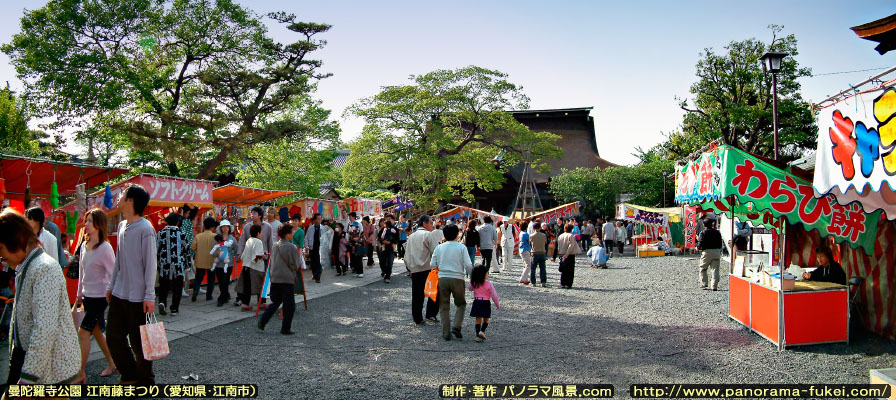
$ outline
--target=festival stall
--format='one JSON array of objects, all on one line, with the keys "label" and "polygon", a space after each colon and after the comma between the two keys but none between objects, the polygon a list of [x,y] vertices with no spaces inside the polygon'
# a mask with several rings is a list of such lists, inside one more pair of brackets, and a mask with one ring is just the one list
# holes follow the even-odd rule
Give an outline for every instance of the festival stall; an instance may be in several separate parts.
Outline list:
[{"label": "festival stall", "polygon": [[288,215],[299,214],[306,220],[310,219],[314,213],[320,213],[323,219],[341,220],[347,218],[347,214],[339,201],[313,198],[304,198],[290,203],[279,206],[280,211],[286,208]]},{"label": "festival stall", "polygon": [[[87,209],[98,208],[104,211],[108,218],[108,239],[113,248],[117,250],[117,228],[121,219],[120,212],[116,206],[116,201],[125,188],[133,184],[138,184],[145,188],[150,196],[150,200],[144,211],[144,216],[153,226],[156,231],[162,228],[162,219],[170,212],[175,211],[184,206],[197,207],[202,211],[213,208],[212,197],[213,181],[190,179],[148,174],[140,174],[125,181],[96,192],[81,199],[77,199],[60,208],[68,213],[80,209]],[[77,286],[77,280],[67,279],[70,301],[73,301]],[[84,221],[83,215],[77,219],[78,232],[83,228]]]},{"label": "festival stall", "polygon": [[347,219],[348,213],[353,212],[357,213],[358,220],[366,216],[373,218],[380,215],[383,213],[382,201],[376,199],[372,199],[355,197],[351,197],[343,200],[341,203],[342,212],[346,215],[343,219]]},{"label": "festival stall", "polygon": [[489,215],[495,223],[501,221],[509,220],[506,216],[477,209],[465,206],[461,206],[453,204],[448,205],[454,207],[453,208],[436,215],[439,219],[444,220],[454,219],[459,220],[465,217],[472,219],[473,218],[481,218]]},{"label": "festival stall", "polygon": [[84,198],[87,189],[98,186],[127,172],[126,169],[106,167],[81,163],[74,163],[14,156],[0,155],[0,202],[6,203],[12,208],[22,213],[37,200],[48,216],[57,224],[62,232],[75,233],[75,224],[69,224],[69,219],[77,219],[78,213],[74,208],[67,213],[59,211],[59,197],[75,195]]},{"label": "festival stall", "polygon": [[[156,230],[161,228],[159,221],[169,213],[185,206],[197,207],[201,210],[213,209],[213,200],[212,196],[214,181],[191,179],[142,173],[125,181],[87,196],[85,200],[87,209],[96,208],[102,209],[109,218],[109,230],[110,236],[116,235],[117,226],[121,219],[119,211],[116,207],[116,201],[125,188],[135,183],[146,189],[150,196],[150,200],[144,212],[144,217],[150,221]],[[64,206],[64,210],[74,209],[79,206],[76,200]],[[79,226],[84,222],[79,219]]]},{"label": "festival stall", "polygon": [[[896,81],[883,79],[881,74],[876,77],[887,82],[866,90],[850,89],[817,105],[819,130],[813,184],[815,195],[835,199],[838,207],[854,208],[859,206],[870,211],[878,210],[883,213],[871,251],[860,251],[842,244],[833,250],[850,277],[864,278],[857,290],[860,321],[871,331],[890,339],[896,339],[896,295],[893,291],[893,280],[896,275],[896,117],[896,90],[892,86]],[[814,259],[815,237],[797,243],[799,258]]]},{"label": "festival stall", "polygon": [[[789,230],[798,235],[816,235],[856,251],[870,253],[874,249],[880,215],[879,211],[866,213],[858,203],[841,206],[832,195],[816,199],[811,183],[797,175],[774,166],[770,160],[762,159],[727,145],[713,146],[695,159],[677,167],[676,180],[676,201],[692,205],[703,205],[727,202],[731,220],[735,215],[754,215],[769,228],[779,232],[776,247],[782,247],[785,257],[771,257],[771,265],[738,264],[738,259],[732,256],[732,272],[729,276],[729,316],[782,348],[786,346],[848,341],[849,312],[847,287],[839,284],[805,281],[795,282],[782,273],[793,259],[784,244]],[[812,267],[808,261],[798,267]]]},{"label": "festival stall", "polygon": [[[126,169],[105,167],[80,163],[73,163],[23,157],[0,155],[0,200],[19,212],[24,213],[25,209],[37,203],[44,211],[48,218],[58,225],[62,233],[67,233],[73,238],[77,236],[78,218],[83,219],[84,207],[72,208],[59,207],[59,196],[75,195],[76,199],[86,197],[86,189],[98,186],[127,172]],[[77,289],[77,279],[66,279],[70,302],[74,302],[74,296]],[[73,254],[75,249],[71,246],[68,251]],[[76,240],[72,240],[72,246],[76,246]]]},{"label": "festival stall", "polygon": [[[246,187],[233,184],[230,184],[218,187],[213,190],[213,196],[215,215],[219,217],[226,214],[228,217],[237,216],[247,216],[249,212],[248,208],[260,204],[265,203],[295,193],[291,191],[273,190]],[[280,213],[281,222],[283,222],[283,213]]]},{"label": "festival stall", "polygon": [[383,211],[394,213],[399,213],[406,210],[410,209],[414,207],[413,202],[409,199],[405,199],[400,196],[397,196],[389,200],[381,203]]},{"label": "festival stall", "polygon": [[541,212],[534,214],[528,218],[532,221],[538,220],[542,222],[542,224],[548,224],[556,222],[562,218],[571,218],[579,215],[580,206],[579,202],[572,202]]},{"label": "festival stall", "polygon": [[[291,191],[261,189],[241,186],[233,184],[228,184],[214,189],[213,194],[215,213],[219,217],[225,214],[229,216],[238,215],[248,215],[248,208],[260,204],[272,201],[296,193]],[[241,258],[231,270],[232,278],[241,276],[243,267]],[[265,280],[260,298],[267,298],[270,284],[270,275],[266,272]],[[281,222],[287,222],[289,218],[288,207],[281,207],[279,214]],[[234,236],[239,238],[242,225],[234,227]],[[303,289],[303,295],[307,311],[307,297]],[[256,315],[260,309],[260,308],[256,308]],[[258,301],[259,307],[262,302]],[[304,289],[304,279],[302,288]]]},{"label": "festival stall", "polygon": [[633,239],[633,245],[641,245],[657,241],[660,237],[664,239],[671,239],[672,245],[684,247],[684,237],[682,221],[682,208],[678,207],[666,208],[652,208],[620,202],[617,206],[617,219],[630,222],[637,227],[636,232],[640,233],[639,237]]}]

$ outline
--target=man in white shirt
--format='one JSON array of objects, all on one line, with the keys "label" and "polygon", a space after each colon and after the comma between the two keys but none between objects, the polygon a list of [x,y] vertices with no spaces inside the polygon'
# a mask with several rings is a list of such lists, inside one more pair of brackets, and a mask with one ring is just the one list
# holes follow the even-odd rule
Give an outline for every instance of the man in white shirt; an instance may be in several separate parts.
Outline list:
[{"label": "man in white shirt", "polygon": [[516,242],[515,237],[516,227],[508,221],[501,225],[501,242],[503,257],[503,265],[499,268],[503,272],[504,269],[508,269],[512,266],[513,260],[514,250],[516,246]]},{"label": "man in white shirt", "polygon": [[266,214],[266,222],[270,225],[272,229],[272,233],[271,238],[270,248],[275,244],[278,238],[277,235],[278,230],[282,223],[278,218],[277,211],[275,207],[268,207]]},{"label": "man in white shirt", "polygon": [[603,238],[604,242],[604,246],[607,250],[612,258],[613,249],[615,248],[616,228],[611,219],[607,219],[607,220],[602,227]]},{"label": "man in white shirt", "polygon": [[[432,269],[430,264],[433,252],[444,238],[442,230],[435,230],[430,215],[422,215],[419,220],[417,229],[408,238],[404,261],[411,274],[412,284],[412,315],[415,325],[419,326],[424,324],[423,306],[425,297],[424,292],[427,279]],[[436,317],[439,311],[439,302],[426,299],[426,319],[436,324],[440,321]]]},{"label": "man in white shirt", "polygon": [[44,228],[45,220],[45,215],[43,211],[40,207],[32,207],[26,211],[26,217],[28,222],[31,226],[45,251],[45,253],[49,255],[59,263],[59,246],[55,236]]}]

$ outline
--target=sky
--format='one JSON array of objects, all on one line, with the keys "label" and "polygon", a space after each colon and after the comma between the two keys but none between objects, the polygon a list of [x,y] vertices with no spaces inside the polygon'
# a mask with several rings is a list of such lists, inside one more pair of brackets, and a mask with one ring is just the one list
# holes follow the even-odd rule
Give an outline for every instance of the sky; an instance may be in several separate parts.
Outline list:
[{"label": "sky", "polygon": [[[258,0],[240,2],[257,12],[284,11],[296,14],[300,20],[332,24],[331,30],[321,36],[328,44],[315,55],[333,76],[320,82],[316,95],[340,123],[346,141],[358,136],[364,121],[343,118],[344,109],[357,100],[377,93],[381,86],[408,83],[409,75],[473,65],[507,72],[510,81],[522,86],[532,109],[593,107],[599,155],[616,164],[635,164],[635,147],[650,148],[679,126],[682,114],[675,97],[688,98],[690,85],[695,82],[695,65],[704,47],[719,50],[731,41],[752,38],[771,41],[770,23],[784,26],[783,34],[796,34],[799,52],[795,60],[820,76],[801,79],[804,97],[815,103],[896,64],[896,51],[882,56],[873,49],[876,43],[858,38],[849,28],[896,13],[894,0],[840,1],[817,0],[807,1],[756,0],[746,1],[548,1],[506,0],[435,2],[421,1],[313,1]],[[23,10],[41,7],[46,1],[19,2],[0,0],[0,42],[7,43],[18,30]],[[0,77],[14,88],[22,87],[6,55],[0,53]],[[294,41],[287,30],[271,25],[272,35],[282,42]],[[876,71],[837,73],[871,69]]]}]

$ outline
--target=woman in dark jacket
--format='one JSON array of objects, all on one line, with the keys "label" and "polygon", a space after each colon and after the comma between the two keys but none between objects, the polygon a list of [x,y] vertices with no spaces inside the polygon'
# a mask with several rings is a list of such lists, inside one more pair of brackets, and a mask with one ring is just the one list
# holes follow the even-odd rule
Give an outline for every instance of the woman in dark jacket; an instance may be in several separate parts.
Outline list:
[{"label": "woman in dark jacket", "polygon": [[480,242],[480,238],[479,233],[477,229],[478,221],[477,219],[472,219],[467,225],[464,235],[464,243],[469,253],[473,265],[476,265],[475,260],[475,256]]},{"label": "woman in dark jacket", "polygon": [[814,281],[829,282],[846,285],[846,275],[843,269],[839,263],[833,261],[833,256],[831,250],[826,247],[821,247],[816,250],[817,267],[812,273],[803,273],[803,279]]}]

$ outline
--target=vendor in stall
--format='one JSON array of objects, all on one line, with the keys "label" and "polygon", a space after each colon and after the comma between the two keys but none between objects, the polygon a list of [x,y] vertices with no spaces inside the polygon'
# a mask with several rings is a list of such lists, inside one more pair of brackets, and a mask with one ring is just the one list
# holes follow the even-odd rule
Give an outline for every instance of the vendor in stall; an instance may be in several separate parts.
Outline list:
[{"label": "vendor in stall", "polygon": [[826,247],[821,247],[816,250],[816,255],[817,267],[814,271],[803,273],[803,280],[829,282],[846,285],[846,276],[844,271],[840,264],[833,261],[833,257],[830,249]]}]

